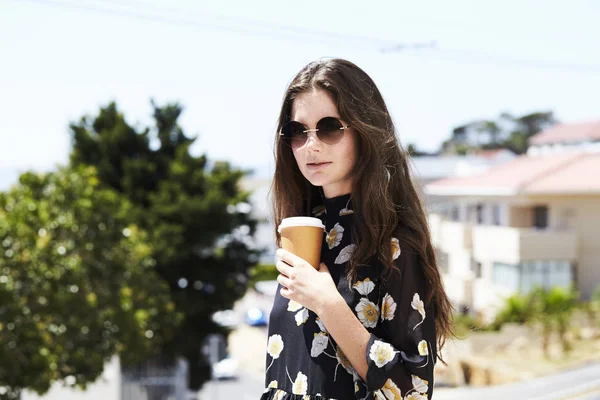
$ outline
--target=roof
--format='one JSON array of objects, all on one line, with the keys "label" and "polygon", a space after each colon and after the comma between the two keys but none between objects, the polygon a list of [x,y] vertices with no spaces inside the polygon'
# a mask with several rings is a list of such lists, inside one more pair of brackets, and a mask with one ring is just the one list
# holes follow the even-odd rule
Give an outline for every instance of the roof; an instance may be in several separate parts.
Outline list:
[{"label": "roof", "polygon": [[596,121],[594,122],[587,122],[568,124],[564,124],[556,125],[537,134],[530,138],[529,145],[537,145],[561,143],[577,142],[593,140],[600,140],[600,121]]},{"label": "roof", "polygon": [[462,176],[471,175],[482,172],[495,165],[506,162],[516,157],[516,155],[510,151],[499,151],[493,150],[488,153],[463,155],[423,156],[410,157],[410,166],[414,176],[421,180],[435,180],[457,176]]},{"label": "roof", "polygon": [[466,177],[445,179],[433,182],[425,188],[427,194],[452,196],[461,195],[502,195],[506,196],[520,194],[575,194],[600,193],[600,154],[579,152],[565,154],[534,157],[526,156],[521,156],[514,160],[492,168],[482,174]]}]

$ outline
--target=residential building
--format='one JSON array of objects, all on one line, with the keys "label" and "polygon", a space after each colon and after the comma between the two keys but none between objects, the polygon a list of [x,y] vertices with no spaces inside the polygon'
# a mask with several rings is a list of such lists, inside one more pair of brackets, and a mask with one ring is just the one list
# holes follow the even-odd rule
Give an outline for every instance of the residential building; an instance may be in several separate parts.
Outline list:
[{"label": "residential building", "polygon": [[600,150],[600,122],[557,126],[534,136],[527,154],[476,175],[444,179],[428,184],[425,190],[428,195],[441,196],[452,199],[453,204],[448,211],[430,213],[430,223],[433,240],[438,252],[447,290],[452,301],[458,306],[490,319],[510,294],[527,292],[537,285],[548,288],[556,285],[566,287],[573,284],[584,299],[589,298],[600,284]]}]

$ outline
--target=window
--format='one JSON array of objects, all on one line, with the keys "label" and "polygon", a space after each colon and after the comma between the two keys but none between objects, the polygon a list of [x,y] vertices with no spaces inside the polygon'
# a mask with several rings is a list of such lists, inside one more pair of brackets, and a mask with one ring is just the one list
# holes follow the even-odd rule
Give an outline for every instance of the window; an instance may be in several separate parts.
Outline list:
[{"label": "window", "polygon": [[568,288],[574,280],[574,274],[573,265],[567,261],[545,261],[538,260],[534,261],[529,261],[517,264],[493,263],[493,282],[498,286],[513,292],[517,292],[528,293],[537,286],[547,289],[557,286],[561,287]]},{"label": "window", "polygon": [[451,220],[454,221],[459,221],[460,219],[459,211],[459,207],[456,205],[451,208]]},{"label": "window", "polygon": [[484,207],[482,204],[477,204],[476,207],[476,221],[478,225],[480,225],[484,223],[483,213]]},{"label": "window", "polygon": [[538,229],[544,229],[548,227],[548,207],[546,206],[537,206],[533,208],[533,212],[534,216],[533,226]]},{"label": "window", "polygon": [[511,292],[518,292],[520,284],[520,266],[518,265],[494,262],[493,267],[493,283],[498,286],[503,288]]},{"label": "window", "polygon": [[493,225],[500,226],[501,224],[501,210],[500,205],[497,204],[493,206],[492,211],[492,216],[493,222],[492,220]]}]

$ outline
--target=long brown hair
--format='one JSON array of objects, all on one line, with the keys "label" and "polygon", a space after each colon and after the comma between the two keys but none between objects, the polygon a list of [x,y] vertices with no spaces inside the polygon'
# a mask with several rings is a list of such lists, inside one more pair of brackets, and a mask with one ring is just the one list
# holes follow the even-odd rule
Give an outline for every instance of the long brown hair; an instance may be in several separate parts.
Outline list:
[{"label": "long brown hair", "polygon": [[[340,59],[327,59],[313,62],[304,67],[295,77],[287,88],[280,113],[274,146],[275,158],[275,172],[271,190],[272,194],[274,222],[276,228],[283,218],[300,215],[310,215],[311,206],[321,195],[316,187],[306,180],[296,164],[291,148],[280,141],[279,132],[284,124],[290,120],[293,101],[300,94],[316,89],[327,91],[336,104],[341,118],[348,123],[356,133],[357,158],[351,174],[353,178],[352,197],[353,209],[360,224],[353,224],[353,242],[357,245],[348,266],[349,282],[353,281],[361,266],[366,266],[371,256],[377,256],[384,266],[394,269],[390,237],[397,237],[416,252],[428,283],[427,304],[433,301],[435,312],[438,356],[447,336],[454,336],[452,328],[452,306],[445,292],[431,241],[427,218],[411,179],[406,153],[400,145],[393,122],[381,94],[372,79],[362,70],[351,62]],[[276,231],[277,244],[280,248],[280,239]]]}]

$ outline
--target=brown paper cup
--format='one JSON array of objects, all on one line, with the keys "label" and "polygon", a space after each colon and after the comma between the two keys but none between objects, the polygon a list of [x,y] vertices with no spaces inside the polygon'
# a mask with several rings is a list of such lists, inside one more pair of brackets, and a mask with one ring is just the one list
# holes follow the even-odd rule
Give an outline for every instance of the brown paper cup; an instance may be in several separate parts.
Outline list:
[{"label": "brown paper cup", "polygon": [[325,227],[320,219],[311,217],[292,217],[283,219],[278,228],[281,238],[281,242],[282,248],[289,251],[310,263],[314,268],[318,269],[320,264],[321,249],[323,241],[323,235]]}]

